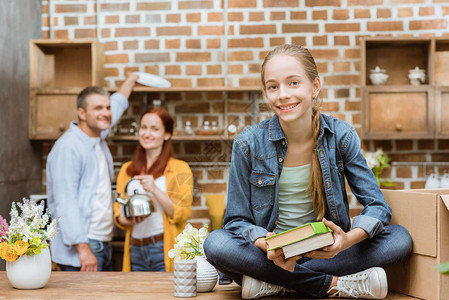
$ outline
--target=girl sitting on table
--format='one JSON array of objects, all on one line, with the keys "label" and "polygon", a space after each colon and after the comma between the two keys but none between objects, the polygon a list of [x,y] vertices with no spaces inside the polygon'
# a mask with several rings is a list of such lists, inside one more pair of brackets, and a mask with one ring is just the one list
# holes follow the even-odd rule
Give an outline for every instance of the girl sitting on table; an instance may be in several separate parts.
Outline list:
[{"label": "girl sitting on table", "polygon": [[123,164],[117,178],[117,193],[122,194],[140,194],[149,193],[156,205],[156,211],[147,216],[133,217],[126,217],[121,214],[120,203],[114,203],[114,221],[119,228],[126,229],[123,262],[123,271],[173,271],[173,262],[168,257],[168,251],[173,248],[176,236],[184,229],[191,212],[193,196],[193,176],[190,168],[186,162],[173,158],[174,152],[172,144],[173,120],[167,111],[161,108],[151,108],[141,115],[138,134],[139,143],[135,150],[133,160]]},{"label": "girl sitting on table", "polygon": [[[234,139],[229,179],[228,200],[223,229],[211,232],[205,242],[204,247],[207,258],[214,266],[242,286],[242,299],[252,299],[271,295],[288,290],[295,291],[299,297],[335,297],[381,299],[386,297],[388,290],[386,274],[382,268],[402,260],[410,253],[412,246],[411,238],[406,229],[398,225],[388,225],[391,217],[391,211],[361,151],[360,142],[355,129],[343,121],[320,113],[318,100],[321,84],[314,59],[306,48],[296,45],[284,45],[276,48],[267,55],[262,65],[261,74],[263,88],[270,107],[274,113],[273,117],[243,131]],[[285,260],[281,249],[267,251],[266,237],[320,219],[333,231],[335,244]],[[351,225],[345,179],[363,209]]]}]

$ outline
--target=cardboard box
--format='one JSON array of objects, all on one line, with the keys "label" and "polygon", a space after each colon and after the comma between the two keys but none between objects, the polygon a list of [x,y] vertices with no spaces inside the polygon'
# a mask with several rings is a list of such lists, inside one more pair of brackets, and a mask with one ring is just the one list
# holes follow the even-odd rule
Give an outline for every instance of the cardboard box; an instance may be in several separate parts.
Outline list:
[{"label": "cardboard box", "polygon": [[449,275],[443,275],[433,268],[438,264],[449,261],[449,189],[442,189],[430,190],[382,190],[386,200],[391,207],[393,212],[391,224],[399,224],[407,228],[413,238],[413,252],[407,260],[387,269],[389,289],[393,291],[424,299],[449,299]]}]

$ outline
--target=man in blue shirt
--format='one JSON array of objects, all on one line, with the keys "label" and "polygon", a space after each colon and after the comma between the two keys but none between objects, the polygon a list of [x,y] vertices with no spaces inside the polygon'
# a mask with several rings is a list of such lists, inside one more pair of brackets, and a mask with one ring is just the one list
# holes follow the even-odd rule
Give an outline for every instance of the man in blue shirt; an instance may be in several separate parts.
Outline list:
[{"label": "man in blue shirt", "polygon": [[105,141],[109,129],[116,123],[128,106],[128,99],[138,76],[133,74],[126,79],[117,92],[110,96],[104,88],[94,86],[86,88],[78,95],[77,102],[78,123],[72,122],[69,129],[57,140],[48,157],[46,170],[48,205],[53,217],[59,219],[60,233],[56,235],[50,245],[53,261],[57,263],[62,271],[95,271],[112,270],[112,252],[110,243],[112,239],[113,221],[111,183],[114,176],[111,154]]}]

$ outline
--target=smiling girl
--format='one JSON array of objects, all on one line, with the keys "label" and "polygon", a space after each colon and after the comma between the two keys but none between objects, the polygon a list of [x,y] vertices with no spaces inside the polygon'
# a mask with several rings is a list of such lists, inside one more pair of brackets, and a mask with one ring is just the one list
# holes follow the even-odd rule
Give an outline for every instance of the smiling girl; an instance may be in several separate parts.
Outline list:
[{"label": "smiling girl", "polygon": [[141,116],[138,134],[139,138],[139,144],[136,148],[133,160],[123,164],[117,179],[117,192],[121,194],[125,193],[129,195],[138,194],[149,194],[153,199],[157,208],[150,216],[128,217],[121,215],[120,204],[114,202],[114,220],[118,227],[126,230],[122,271],[173,271],[173,262],[168,257],[168,250],[172,249],[177,235],[182,232],[190,215],[193,196],[193,177],[189,166],[183,161],[173,158],[174,153],[171,139],[173,131],[173,120],[166,110],[159,108],[151,108]]},{"label": "smiling girl", "polygon": [[[273,117],[246,129],[234,139],[230,171],[227,206],[223,229],[213,231],[206,240],[204,247],[208,260],[218,269],[242,286],[242,299],[252,299],[271,295],[288,290],[295,291],[301,297],[337,297],[379,299],[385,298],[388,291],[387,279],[383,268],[404,259],[411,252],[412,242],[406,229],[398,225],[388,225],[391,217],[391,210],[385,201],[372,172],[367,165],[360,148],[360,141],[353,127],[340,120],[320,113],[318,99],[321,83],[313,57],[306,48],[296,45],[283,45],[269,52],[262,65],[261,76],[263,88],[270,107],[274,113]],[[267,251],[266,237],[320,219],[334,231],[334,245],[285,260],[281,249]],[[360,203],[364,208],[351,224],[345,180]]]}]

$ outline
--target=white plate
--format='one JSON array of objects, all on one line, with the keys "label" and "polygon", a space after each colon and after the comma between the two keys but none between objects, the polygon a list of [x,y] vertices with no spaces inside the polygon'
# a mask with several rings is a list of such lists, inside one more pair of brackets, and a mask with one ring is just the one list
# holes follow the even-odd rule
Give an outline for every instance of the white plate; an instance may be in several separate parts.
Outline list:
[{"label": "white plate", "polygon": [[144,85],[151,87],[160,88],[169,88],[171,85],[171,83],[165,79],[157,75],[152,74],[143,72],[134,72],[135,75],[136,73],[139,77],[136,81],[141,84]]}]

